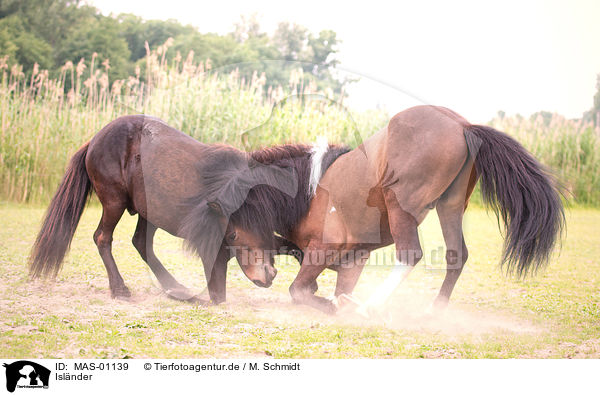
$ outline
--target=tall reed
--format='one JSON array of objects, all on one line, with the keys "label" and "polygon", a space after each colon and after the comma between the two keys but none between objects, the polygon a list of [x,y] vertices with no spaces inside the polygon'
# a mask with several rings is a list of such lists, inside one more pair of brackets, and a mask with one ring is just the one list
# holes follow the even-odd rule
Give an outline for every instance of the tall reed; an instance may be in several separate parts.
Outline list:
[{"label": "tall reed", "polygon": [[[334,98],[331,92],[321,92],[299,68],[291,74],[288,86],[269,89],[263,74],[255,73],[246,81],[233,66],[228,71],[211,69],[210,62],[195,62],[193,52],[184,59],[178,54],[169,65],[165,55],[171,44],[171,40],[154,50],[147,49],[147,56],[131,77],[109,83],[110,64],[107,60],[98,66],[95,55],[88,62],[66,63],[56,79],[49,78],[47,71],[35,69],[30,77],[26,77],[19,66],[8,67],[8,58],[0,58],[0,199],[21,202],[45,202],[51,197],[61,178],[71,155],[104,125],[121,115],[139,113],[156,116],[205,143],[223,142],[245,149],[287,142],[313,142],[318,135],[325,135],[331,142],[344,143],[354,147],[364,138],[384,126],[389,117],[385,112],[376,110],[357,112],[347,110],[340,98]],[[491,120],[491,125],[514,136],[548,166],[556,171],[576,202],[588,205],[600,205],[600,132],[591,125],[555,115],[550,120],[541,118],[504,117]]]},{"label": "tall reed", "polygon": [[334,101],[331,92],[319,92],[316,86],[303,77],[301,69],[291,74],[290,85],[265,92],[265,76],[255,72],[250,80],[244,80],[236,70],[224,73],[210,69],[210,62],[194,62],[192,53],[185,59],[178,55],[171,64],[167,64],[165,54],[171,44],[169,40],[162,46],[148,52],[143,64],[145,71],[137,67],[135,75],[109,84],[110,66],[109,61],[97,66],[95,56],[88,62],[66,63],[57,79],[49,79],[47,71],[34,70],[31,78],[26,78],[19,66],[8,69],[6,57],[0,59],[0,199],[21,202],[45,202],[51,197],[61,178],[71,155],[103,126],[117,117],[126,114],[143,113],[161,118],[171,125],[206,143],[224,142],[246,149],[286,142],[311,142],[320,134],[326,135],[331,142],[347,142],[355,145],[360,140],[356,138],[357,131],[373,131],[384,124],[388,116],[380,112],[353,114]]},{"label": "tall reed", "polygon": [[528,119],[519,116],[496,118],[491,121],[490,125],[511,135],[523,144],[537,158],[554,172],[567,191],[567,197],[579,204],[591,206],[600,204],[600,128],[594,127],[593,123],[586,123],[579,120],[570,120],[558,114],[552,114],[551,118],[545,118],[541,114]]}]

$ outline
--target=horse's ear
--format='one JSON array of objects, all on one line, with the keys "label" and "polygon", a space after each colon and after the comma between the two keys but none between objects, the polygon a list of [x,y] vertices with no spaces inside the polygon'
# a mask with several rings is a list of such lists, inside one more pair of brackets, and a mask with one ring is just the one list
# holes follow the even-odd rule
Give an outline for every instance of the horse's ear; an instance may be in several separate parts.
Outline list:
[{"label": "horse's ear", "polygon": [[211,209],[211,211],[220,216],[225,216],[223,210],[221,206],[218,202],[214,201],[210,202],[207,202],[207,206]]}]

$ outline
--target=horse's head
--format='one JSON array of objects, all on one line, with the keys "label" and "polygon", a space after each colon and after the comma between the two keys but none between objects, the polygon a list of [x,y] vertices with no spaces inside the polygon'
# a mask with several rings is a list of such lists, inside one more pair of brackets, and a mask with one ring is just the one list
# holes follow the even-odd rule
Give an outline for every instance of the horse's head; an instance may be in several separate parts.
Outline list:
[{"label": "horse's head", "polygon": [[252,282],[261,287],[270,287],[278,271],[274,268],[274,255],[278,253],[279,246],[273,235],[263,236],[259,235],[254,231],[232,221],[232,218],[225,214],[221,206],[217,202],[212,202],[207,205],[213,214],[217,217],[223,229],[223,244],[229,252],[231,256],[235,256],[243,272]]},{"label": "horse's head", "polygon": [[225,236],[225,240],[227,247],[236,258],[242,270],[247,277],[258,286],[263,287],[270,287],[277,273],[274,263],[274,255],[278,253],[278,249],[273,236],[269,237],[262,237],[249,230],[231,223],[227,228]]},{"label": "horse's head", "polygon": [[[194,206],[184,221],[180,230],[180,236],[187,240],[189,245],[202,259],[206,272],[210,275],[214,262],[225,259],[223,248],[227,249],[230,257],[235,255],[245,275],[258,286],[270,287],[277,272],[274,266],[274,255],[281,252],[274,233],[288,226],[288,214],[282,211],[289,210],[296,212],[294,200],[298,192],[298,178],[296,170],[290,163],[292,157],[308,154],[307,147],[286,147],[280,149],[266,150],[271,159],[261,156],[259,161],[250,156],[232,151],[220,151],[208,160],[206,166],[207,172],[203,181],[204,192],[190,201]],[[274,163],[278,157],[288,158],[286,163]]]}]

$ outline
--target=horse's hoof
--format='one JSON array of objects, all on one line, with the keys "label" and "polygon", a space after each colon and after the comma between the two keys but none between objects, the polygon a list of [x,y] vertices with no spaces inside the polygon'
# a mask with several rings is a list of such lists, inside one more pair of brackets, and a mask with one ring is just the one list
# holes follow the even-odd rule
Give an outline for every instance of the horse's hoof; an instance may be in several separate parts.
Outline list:
[{"label": "horse's hoof", "polygon": [[111,297],[114,299],[123,300],[127,300],[131,297],[131,293],[129,289],[125,286],[124,287],[114,288],[116,289],[111,289]]},{"label": "horse's hoof", "polygon": [[327,297],[322,299],[321,307],[320,309],[325,313],[329,315],[336,315],[339,309],[337,298],[333,297]]},{"label": "horse's hoof", "polygon": [[385,310],[382,306],[361,305],[354,311],[359,315],[364,318],[381,323],[385,325],[391,325],[392,321],[392,316],[390,312]]},{"label": "horse's hoof", "polygon": [[203,306],[201,307],[213,305],[213,303],[208,299],[201,298],[198,296],[193,296],[192,298],[185,300],[187,302],[197,306]]},{"label": "horse's hoof", "polygon": [[165,293],[171,298],[182,301],[189,301],[193,303],[195,301],[191,300],[197,297],[196,296],[193,292],[188,289],[184,287],[178,287],[176,288],[170,288],[165,290]]},{"label": "horse's hoof", "polygon": [[338,307],[338,313],[344,313],[355,312],[359,307],[363,305],[362,302],[355,298],[351,295],[347,294],[342,294],[337,297],[336,303]]},{"label": "horse's hoof", "polygon": [[423,315],[424,319],[433,319],[438,318],[443,316],[446,310],[446,308],[447,304],[444,304],[436,303],[435,302],[429,306],[425,311]]},{"label": "horse's hoof", "polygon": [[318,290],[318,285],[315,279],[309,286],[310,292],[314,295]]},{"label": "horse's hoof", "polygon": [[370,305],[363,304],[358,307],[355,311],[357,314],[366,319],[374,319],[379,317],[379,315],[377,311],[373,306],[368,306]]},{"label": "horse's hoof", "polygon": [[374,317],[378,315],[374,307],[366,304],[361,301],[350,294],[340,294],[337,298],[335,302],[338,308],[339,313],[355,313],[359,315],[364,318],[369,319]]},{"label": "horse's hoof", "polygon": [[329,315],[336,315],[338,311],[338,309],[336,305],[332,303],[331,304],[325,305],[324,312]]}]

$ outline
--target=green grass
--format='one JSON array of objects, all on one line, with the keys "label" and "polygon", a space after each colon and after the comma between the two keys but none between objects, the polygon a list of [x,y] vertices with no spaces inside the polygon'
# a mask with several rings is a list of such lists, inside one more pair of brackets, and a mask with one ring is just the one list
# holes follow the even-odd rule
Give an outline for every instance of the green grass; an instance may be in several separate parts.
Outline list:
[{"label": "green grass", "polygon": [[[539,358],[600,357],[600,245],[597,231],[600,211],[588,209],[573,209],[568,212],[568,231],[560,254],[553,257],[550,266],[536,277],[521,282],[501,276],[498,264],[502,242],[493,217],[481,209],[469,209],[465,219],[465,231],[470,258],[455,291],[449,308],[443,317],[431,318],[423,313],[435,296],[443,279],[442,238],[435,214],[430,215],[420,229],[426,258],[393,295],[388,310],[392,319],[365,320],[352,314],[330,317],[306,307],[292,304],[286,290],[297,272],[297,263],[285,260],[278,264],[279,274],[270,290],[257,288],[243,276],[235,261],[231,261],[228,273],[228,302],[218,306],[200,307],[168,299],[156,285],[155,280],[130,243],[136,219],[126,215],[116,229],[113,250],[118,266],[133,294],[130,301],[112,300],[109,295],[107,276],[91,238],[99,218],[100,208],[92,205],[85,212],[62,270],[56,282],[27,282],[26,259],[45,209],[8,203],[0,207],[0,358],[61,357],[81,358],[202,357],[349,358],[362,357],[385,358]],[[156,240],[156,252],[172,273],[185,284],[202,291],[205,284],[200,261],[181,253],[181,241],[160,231]],[[366,267],[354,293],[364,300],[384,277],[388,268],[371,264]],[[319,279],[321,294],[331,295],[336,273],[325,272]],[[377,252],[383,260],[389,257],[389,248]]]}]

